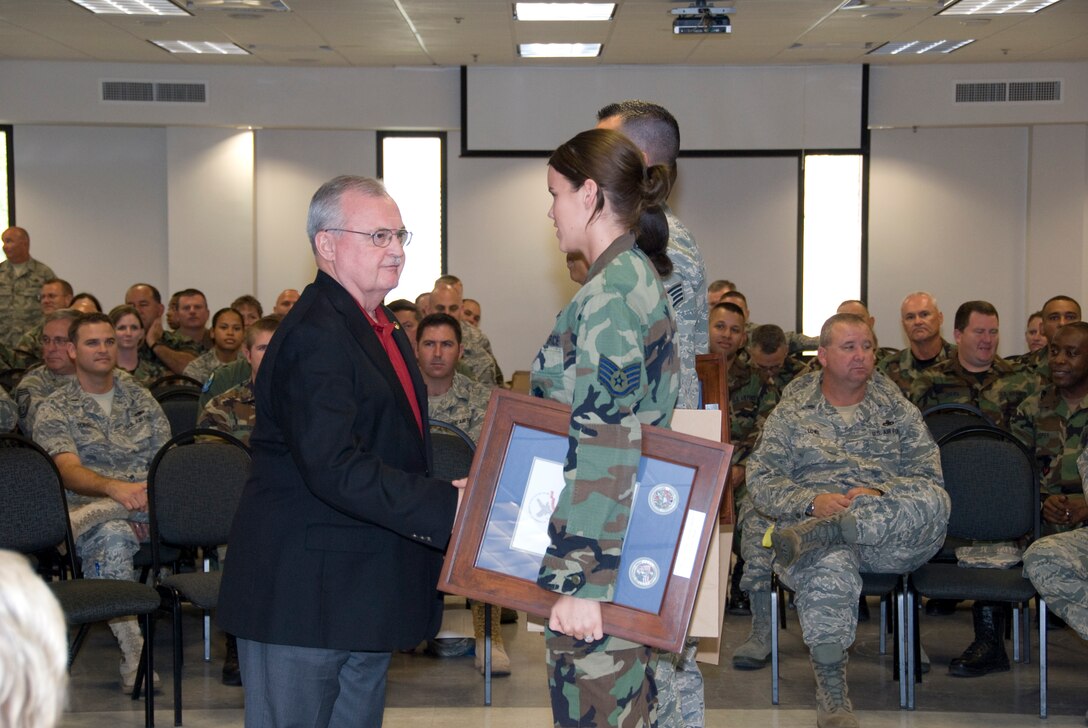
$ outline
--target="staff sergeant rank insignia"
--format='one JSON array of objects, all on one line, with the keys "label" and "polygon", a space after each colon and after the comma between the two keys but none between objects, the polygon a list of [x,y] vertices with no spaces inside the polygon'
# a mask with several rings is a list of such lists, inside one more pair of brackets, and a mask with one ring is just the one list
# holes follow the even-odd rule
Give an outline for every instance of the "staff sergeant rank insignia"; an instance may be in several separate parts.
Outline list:
[{"label": "staff sergeant rank insignia", "polygon": [[634,391],[640,385],[640,374],[641,366],[639,361],[621,368],[615,363],[606,357],[601,357],[599,365],[597,379],[613,396],[622,397]]}]

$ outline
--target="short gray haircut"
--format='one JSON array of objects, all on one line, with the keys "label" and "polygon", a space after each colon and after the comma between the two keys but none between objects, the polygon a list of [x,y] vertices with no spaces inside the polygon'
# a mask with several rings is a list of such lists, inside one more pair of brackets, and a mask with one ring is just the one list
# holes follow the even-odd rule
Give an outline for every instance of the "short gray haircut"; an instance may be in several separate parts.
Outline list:
[{"label": "short gray haircut", "polygon": [[66,697],[68,647],[66,621],[58,602],[42,579],[32,571],[25,557],[12,551],[0,550],[0,641],[0,725],[30,728],[52,728],[61,716]]},{"label": "short gray haircut", "polygon": [[920,296],[924,296],[929,299],[935,309],[939,310],[937,299],[930,293],[926,291],[913,291],[915,292],[908,293],[901,302],[901,306],[906,303],[909,298]]},{"label": "short gray haircut", "polygon": [[867,329],[873,338],[875,346],[875,335],[869,323],[863,318],[855,314],[845,313],[837,313],[828,318],[821,328],[819,339],[819,346],[825,348],[831,345],[833,329],[837,324],[861,326]]},{"label": "short gray haircut", "polygon": [[350,191],[374,198],[390,197],[382,181],[372,178],[347,175],[341,175],[326,182],[315,192],[310,203],[307,220],[307,234],[312,248],[316,251],[315,235],[322,230],[341,227],[344,223],[341,201],[344,194]]},{"label": "short gray haircut", "polygon": [[79,310],[68,308],[58,309],[48,314],[44,318],[44,325],[58,320],[64,320],[70,324],[83,315]]}]

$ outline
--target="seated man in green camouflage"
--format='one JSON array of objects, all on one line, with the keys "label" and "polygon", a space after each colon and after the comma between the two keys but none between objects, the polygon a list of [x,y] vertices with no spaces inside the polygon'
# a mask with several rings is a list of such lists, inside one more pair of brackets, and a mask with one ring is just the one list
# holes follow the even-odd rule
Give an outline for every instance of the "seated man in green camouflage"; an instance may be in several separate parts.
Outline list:
[{"label": "seated man in green camouflage", "polygon": [[[1058,330],[1065,325],[1081,321],[1082,315],[1080,303],[1068,295],[1056,295],[1047,300],[1041,309],[1042,323],[1042,333],[1047,341],[1052,341]],[[1021,368],[1032,370],[1040,377],[1045,380],[1049,377],[1049,349],[1046,345],[1017,359]]]},{"label": "seated man in green camouflage", "polygon": [[213,346],[206,326],[209,316],[209,311],[204,293],[196,289],[186,289],[175,294],[177,305],[176,311],[178,326],[175,331],[164,331],[160,320],[154,320],[146,332],[145,339],[150,350],[174,373],[181,374],[189,363]]},{"label": "seated man in green camouflage", "polygon": [[[419,369],[427,388],[429,418],[451,424],[466,432],[474,442],[478,441],[491,393],[491,387],[475,381],[456,370],[463,350],[462,337],[464,329],[456,318],[446,313],[432,313],[421,320],[416,330],[416,346]],[[496,675],[508,675],[512,669],[501,635],[501,608],[492,605],[492,672]],[[485,617],[484,603],[472,602],[474,628],[476,668],[483,672]],[[466,654],[469,646],[432,641],[431,648],[442,656],[456,656]]]},{"label": "seated man in green camouflage", "polygon": [[282,318],[277,315],[271,315],[257,320],[246,330],[242,353],[244,358],[249,365],[251,374],[248,380],[216,396],[205,404],[197,421],[197,427],[215,429],[232,435],[248,445],[255,421],[255,401],[253,387],[260,363],[271,339]]},{"label": "seated man in green camouflage", "polygon": [[817,685],[817,721],[820,728],[852,728],[858,724],[846,691],[846,649],[854,642],[862,571],[897,574],[911,571],[927,561],[941,547],[951,505],[943,484],[938,450],[920,415],[890,380],[875,371],[875,336],[866,321],[852,314],[835,314],[822,326],[818,355],[822,368],[797,378],[765,421],[760,441],[748,461],[747,481],[754,508],[777,523],[772,537],[775,553],[774,569],[795,594],[803,639],[809,648]]},{"label": "seated man in green camouflage", "polygon": [[797,355],[791,355],[785,333],[780,327],[774,324],[765,324],[756,327],[750,331],[747,348],[749,363],[756,368],[762,378],[773,386],[781,393],[787,384],[804,371],[806,363]]}]

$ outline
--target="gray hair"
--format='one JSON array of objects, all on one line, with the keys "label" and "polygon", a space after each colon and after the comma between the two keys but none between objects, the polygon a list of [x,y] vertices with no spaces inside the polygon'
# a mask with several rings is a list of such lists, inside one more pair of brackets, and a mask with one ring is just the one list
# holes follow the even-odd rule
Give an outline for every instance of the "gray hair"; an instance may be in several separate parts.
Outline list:
[{"label": "gray hair", "polygon": [[828,318],[821,328],[819,339],[819,346],[825,348],[831,345],[832,341],[832,335],[834,327],[839,324],[861,326],[867,329],[874,340],[875,346],[875,336],[869,323],[863,318],[855,314],[845,313],[837,313]]},{"label": "gray hair", "polygon": [[390,197],[382,181],[373,178],[345,175],[341,175],[325,183],[316,191],[311,200],[307,220],[307,234],[312,248],[316,251],[315,235],[320,231],[342,226],[344,222],[341,201],[344,194],[350,191],[374,198]]}]

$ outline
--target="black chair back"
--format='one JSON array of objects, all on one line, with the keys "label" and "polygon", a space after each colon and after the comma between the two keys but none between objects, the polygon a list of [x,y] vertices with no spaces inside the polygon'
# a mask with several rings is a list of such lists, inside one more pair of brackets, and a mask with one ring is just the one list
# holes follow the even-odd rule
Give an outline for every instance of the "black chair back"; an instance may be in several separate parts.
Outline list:
[{"label": "black chair back", "polygon": [[475,445],[469,435],[455,425],[439,420],[431,419],[429,423],[431,428],[431,438],[434,468],[433,473],[434,477],[450,480],[466,477],[469,473],[475,452]]},{"label": "black chair back", "polygon": [[1007,431],[992,426],[962,428],[942,437],[939,442],[944,483],[952,504],[948,528],[948,536],[981,541],[1003,541],[1014,540],[1029,534],[1036,538],[1039,534],[1039,492],[1032,458],[1022,444]]},{"label": "black chair back", "polygon": [[176,436],[188,432],[195,427],[199,414],[199,404],[200,390],[189,386],[172,386],[151,392],[162,408],[171,426],[171,435]]},{"label": "black chair back", "polygon": [[973,427],[995,426],[980,409],[971,405],[952,403],[933,406],[922,413],[923,419],[935,441],[939,441],[945,436],[962,429]]},{"label": "black chair back", "polygon": [[212,429],[192,429],[170,439],[160,450],[153,460],[148,473],[148,493],[154,569],[160,569],[160,544],[189,547],[212,546],[226,543],[234,516],[250,471],[251,460],[248,447],[231,435]]},{"label": "black chair back", "polygon": [[[54,547],[66,541],[69,527],[67,507],[61,477],[51,457],[36,443],[18,434],[0,434],[0,547],[22,553],[30,553]],[[69,547],[69,566],[74,569],[74,557]]]}]

